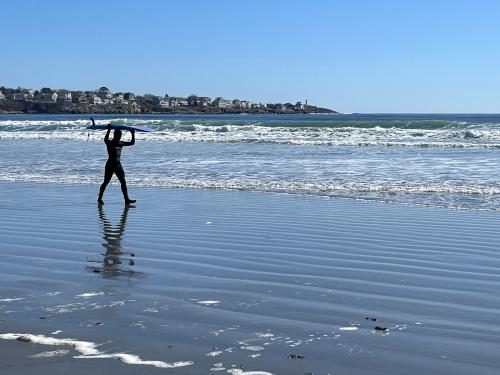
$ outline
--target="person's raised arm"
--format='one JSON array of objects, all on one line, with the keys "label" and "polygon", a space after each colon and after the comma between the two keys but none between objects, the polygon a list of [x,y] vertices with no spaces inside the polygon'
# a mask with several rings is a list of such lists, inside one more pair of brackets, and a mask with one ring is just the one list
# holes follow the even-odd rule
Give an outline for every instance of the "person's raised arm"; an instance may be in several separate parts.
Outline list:
[{"label": "person's raised arm", "polygon": [[131,146],[135,144],[135,130],[133,129],[131,130],[130,130],[132,137],[130,142],[124,142],[123,145],[126,146]]},{"label": "person's raised arm", "polygon": [[112,128],[111,124],[110,122],[107,126],[107,132],[104,138],[104,142],[107,143],[109,142],[109,138],[110,132]]}]

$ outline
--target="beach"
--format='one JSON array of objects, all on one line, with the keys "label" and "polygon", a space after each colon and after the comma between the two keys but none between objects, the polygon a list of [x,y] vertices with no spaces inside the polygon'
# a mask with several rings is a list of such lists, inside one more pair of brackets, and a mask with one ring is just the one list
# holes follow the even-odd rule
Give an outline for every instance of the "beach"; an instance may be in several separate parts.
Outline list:
[{"label": "beach", "polygon": [[498,250],[500,217],[497,212],[452,209],[277,193],[179,188],[131,187],[131,196],[138,200],[136,207],[124,208],[117,185],[109,186],[102,208],[95,203],[98,185],[86,184],[5,182],[0,183],[0,258],[0,370],[1,374],[134,373],[208,374],[212,373],[271,374],[498,374],[500,364],[498,360],[500,261]]},{"label": "beach", "polygon": [[4,1],[2,23],[6,44],[0,62],[4,75],[0,85],[0,375],[500,375],[500,74],[500,55],[494,47],[500,39],[500,1],[327,1],[226,1],[70,2]]}]

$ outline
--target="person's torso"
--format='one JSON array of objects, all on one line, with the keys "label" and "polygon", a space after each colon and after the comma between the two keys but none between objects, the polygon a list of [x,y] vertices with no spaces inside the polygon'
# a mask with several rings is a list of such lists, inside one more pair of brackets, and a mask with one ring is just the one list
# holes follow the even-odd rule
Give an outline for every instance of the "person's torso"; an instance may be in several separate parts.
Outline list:
[{"label": "person's torso", "polygon": [[119,141],[117,142],[112,140],[107,143],[108,159],[110,161],[116,163],[120,163],[121,152],[122,150],[123,144]]}]

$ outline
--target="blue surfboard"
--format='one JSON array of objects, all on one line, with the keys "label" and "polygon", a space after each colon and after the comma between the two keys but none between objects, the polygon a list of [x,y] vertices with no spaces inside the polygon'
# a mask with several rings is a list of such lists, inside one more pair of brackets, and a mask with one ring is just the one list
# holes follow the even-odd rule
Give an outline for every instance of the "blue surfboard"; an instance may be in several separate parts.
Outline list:
[{"label": "blue surfboard", "polygon": [[[112,129],[129,130],[134,130],[138,132],[149,132],[153,131],[153,129],[145,127],[134,125],[113,125],[112,123],[111,127]],[[87,129],[98,130],[105,130],[109,127],[106,125],[92,125],[87,127]]]}]

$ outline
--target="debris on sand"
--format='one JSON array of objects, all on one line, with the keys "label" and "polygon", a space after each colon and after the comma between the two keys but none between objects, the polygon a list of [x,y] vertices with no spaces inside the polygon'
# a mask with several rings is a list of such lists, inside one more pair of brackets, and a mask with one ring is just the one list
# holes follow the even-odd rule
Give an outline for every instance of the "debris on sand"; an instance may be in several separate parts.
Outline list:
[{"label": "debris on sand", "polygon": [[21,335],[22,336],[17,337],[16,341],[28,342],[32,342],[31,338],[30,337]]}]

